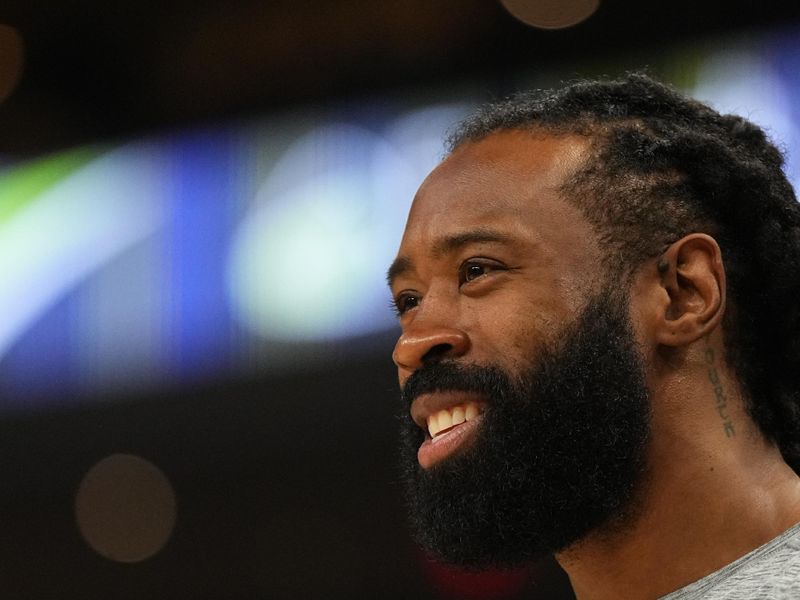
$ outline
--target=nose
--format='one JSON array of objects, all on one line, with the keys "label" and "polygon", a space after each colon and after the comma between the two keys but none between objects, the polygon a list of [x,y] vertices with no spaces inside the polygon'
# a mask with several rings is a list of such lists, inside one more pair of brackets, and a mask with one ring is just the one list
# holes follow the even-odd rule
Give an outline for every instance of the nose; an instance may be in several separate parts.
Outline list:
[{"label": "nose", "polygon": [[403,370],[409,374],[422,366],[427,362],[440,358],[461,356],[468,351],[470,344],[468,335],[462,330],[453,327],[441,326],[412,326],[401,335],[395,347],[392,357],[401,372],[401,380]]}]

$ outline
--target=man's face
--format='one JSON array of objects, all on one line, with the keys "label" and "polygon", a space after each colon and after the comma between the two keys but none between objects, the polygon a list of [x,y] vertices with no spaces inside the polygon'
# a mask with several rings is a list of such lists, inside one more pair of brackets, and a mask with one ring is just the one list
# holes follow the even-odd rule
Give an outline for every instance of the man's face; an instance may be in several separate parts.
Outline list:
[{"label": "man's face", "polygon": [[596,234],[577,209],[560,197],[559,188],[580,163],[587,143],[582,138],[533,136],[523,132],[503,132],[461,147],[431,174],[417,194],[390,278],[403,332],[393,353],[404,394],[404,467],[414,526],[421,541],[440,558],[472,566],[513,565],[562,548],[624,514],[643,469],[648,425],[647,389],[629,318],[625,290],[614,289],[604,273]]}]

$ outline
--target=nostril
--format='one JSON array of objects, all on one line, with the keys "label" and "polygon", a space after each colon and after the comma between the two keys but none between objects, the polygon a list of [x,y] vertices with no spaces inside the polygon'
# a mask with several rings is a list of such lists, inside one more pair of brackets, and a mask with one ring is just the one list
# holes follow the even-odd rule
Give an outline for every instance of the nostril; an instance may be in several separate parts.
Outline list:
[{"label": "nostril", "polygon": [[434,362],[443,358],[448,354],[452,352],[453,348],[452,344],[438,344],[429,349],[422,358],[422,363],[427,363]]}]

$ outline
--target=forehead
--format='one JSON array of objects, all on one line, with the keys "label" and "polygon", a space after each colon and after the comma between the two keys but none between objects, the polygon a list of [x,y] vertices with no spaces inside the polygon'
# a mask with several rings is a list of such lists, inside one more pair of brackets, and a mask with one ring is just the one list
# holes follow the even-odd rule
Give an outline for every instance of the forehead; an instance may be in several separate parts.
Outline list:
[{"label": "forehead", "polygon": [[552,247],[576,245],[583,237],[583,245],[594,238],[593,231],[579,210],[562,196],[561,187],[583,163],[589,148],[589,139],[576,136],[553,136],[522,131],[506,131],[493,134],[477,142],[466,143],[457,149],[432,172],[420,187],[411,209],[400,251],[400,256],[416,254],[426,248],[434,248],[439,239],[478,229],[499,229],[508,234],[524,238],[534,243],[543,242]]}]

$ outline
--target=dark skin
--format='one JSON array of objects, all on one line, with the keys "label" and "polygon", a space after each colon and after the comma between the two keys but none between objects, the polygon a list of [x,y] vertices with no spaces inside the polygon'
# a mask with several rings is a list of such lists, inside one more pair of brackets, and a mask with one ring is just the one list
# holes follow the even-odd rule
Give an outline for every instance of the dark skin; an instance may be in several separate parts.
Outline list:
[{"label": "dark skin", "polygon": [[[725,363],[721,324],[725,309],[725,269],[719,246],[711,236],[696,232],[672,243],[663,254],[640,265],[634,273],[629,311],[644,363],[652,404],[652,435],[647,450],[648,474],[636,496],[641,508],[632,522],[590,535],[558,555],[580,600],[654,599],[713,572],[800,522],[800,481],[747,415],[736,378]],[[460,147],[426,179],[415,198],[390,282],[401,316],[402,333],[393,354],[401,384],[430,357],[443,355],[465,363],[494,364],[516,374],[522,371],[543,342],[553,339],[602,285],[604,252],[591,225],[558,189],[582,163],[590,145],[587,138],[506,131]],[[463,399],[434,394],[415,402],[411,413],[423,425],[428,414]],[[471,442],[469,434],[451,450],[454,454]]]}]

